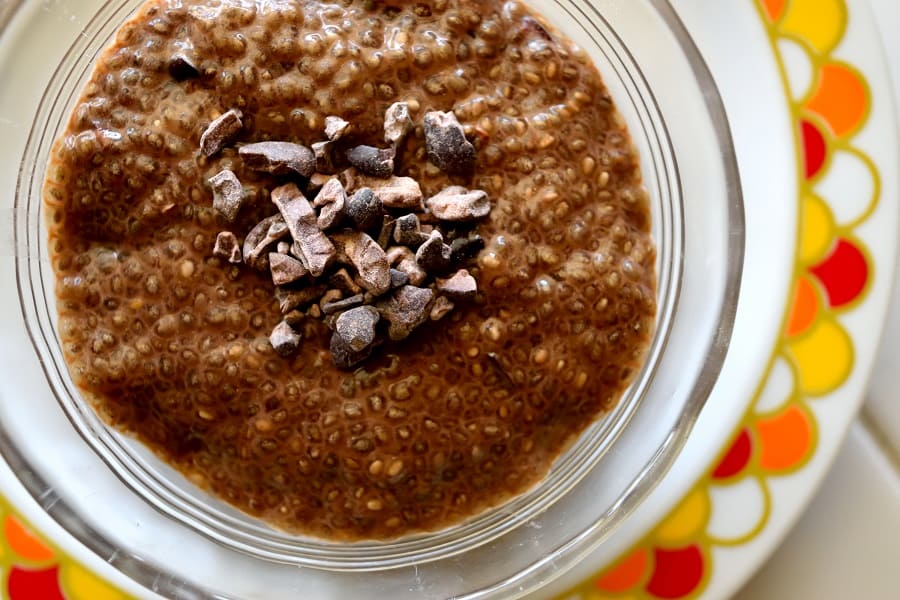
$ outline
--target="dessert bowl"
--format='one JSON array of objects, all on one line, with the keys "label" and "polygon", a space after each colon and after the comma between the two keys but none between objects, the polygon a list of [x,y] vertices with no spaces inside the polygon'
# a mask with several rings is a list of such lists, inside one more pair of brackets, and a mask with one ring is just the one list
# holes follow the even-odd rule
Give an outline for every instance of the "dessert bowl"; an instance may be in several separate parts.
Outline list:
[{"label": "dessert bowl", "polygon": [[718,375],[730,338],[743,257],[743,216],[739,183],[724,112],[704,63],[671,8],[664,2],[546,0],[529,4],[592,56],[629,127],[651,199],[654,238],[657,244],[658,326],[643,368],[614,410],[585,431],[532,490],[454,527],[386,542],[335,543],[278,532],[205,494],[135,441],[107,427],[82,398],[70,378],[60,349],[41,195],[51,145],[62,129],[98,53],[109,43],[111,34],[141,2],[109,1],[101,7],[57,67],[38,108],[20,172],[15,210],[17,278],[23,315],[44,379],[28,379],[30,403],[6,403],[0,421],[0,445],[28,489],[68,531],[127,575],[164,595],[178,597],[269,597],[304,588],[312,596],[361,595],[509,597],[530,591],[563,571],[614,531],[649,493],[676,458]]}]

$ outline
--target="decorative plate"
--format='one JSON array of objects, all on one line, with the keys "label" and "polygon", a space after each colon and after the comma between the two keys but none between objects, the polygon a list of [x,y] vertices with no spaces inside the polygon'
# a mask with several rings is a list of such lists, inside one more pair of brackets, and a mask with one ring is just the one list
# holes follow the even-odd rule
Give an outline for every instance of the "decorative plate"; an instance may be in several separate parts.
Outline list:
[{"label": "decorative plate", "polygon": [[[896,245],[898,183],[894,168],[900,159],[891,96],[875,24],[865,2],[845,0],[739,0],[727,3],[673,1],[715,74],[731,120],[747,206],[747,262],[733,345],[720,380],[682,456],[651,497],[615,535],[572,570],[550,583],[539,596],[591,600],[614,598],[723,598],[734,592],[771,553],[810,499],[830,464],[859,405],[887,307]],[[104,563],[53,522],[5,464],[0,464],[0,564],[3,598],[104,600],[153,596]],[[30,119],[27,107],[36,105],[40,90],[12,90],[0,88],[0,105],[6,106],[16,92],[22,114],[0,114],[0,136],[14,142],[0,165],[0,180],[12,182]],[[0,238],[0,278],[14,276],[9,223]],[[0,80],[14,62],[15,30],[0,38]],[[73,21],[68,28],[77,32],[78,18],[64,6],[55,6],[47,18]],[[9,27],[20,26],[28,7]],[[14,363],[0,368],[14,374]]]}]

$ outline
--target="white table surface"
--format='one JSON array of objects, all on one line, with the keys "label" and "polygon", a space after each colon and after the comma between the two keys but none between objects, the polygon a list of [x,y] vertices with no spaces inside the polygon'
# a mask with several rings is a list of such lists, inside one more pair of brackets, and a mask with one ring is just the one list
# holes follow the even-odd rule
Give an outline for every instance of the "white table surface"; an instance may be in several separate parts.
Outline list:
[{"label": "white table surface", "polygon": [[[737,596],[738,600],[779,599],[843,600],[853,598],[864,600],[900,599],[900,486],[900,391],[896,375],[900,364],[900,285],[895,285],[893,305],[863,412],[852,428],[846,443],[832,470],[810,507],[773,556]],[[894,81],[895,97],[900,98],[900,4],[897,0],[869,0],[882,28],[882,36]],[[899,268],[896,281],[900,283]]]}]

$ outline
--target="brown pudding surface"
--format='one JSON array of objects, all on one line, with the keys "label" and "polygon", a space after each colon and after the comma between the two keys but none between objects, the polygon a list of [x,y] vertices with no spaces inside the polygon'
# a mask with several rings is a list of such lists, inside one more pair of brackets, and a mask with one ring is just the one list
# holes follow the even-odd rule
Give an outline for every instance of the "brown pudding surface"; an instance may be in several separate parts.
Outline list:
[{"label": "brown pudding surface", "polygon": [[[521,5],[498,0],[350,1],[151,0],[121,27],[112,46],[101,54],[53,154],[44,194],[63,345],[74,379],[104,419],[139,438],[194,482],[241,509],[286,530],[334,539],[386,538],[449,526],[527,490],[545,476],[552,462],[589,424],[612,408],[642,363],[653,331],[655,312],[655,250],[649,235],[650,217],[636,152],[600,76],[586,55],[556,33],[548,34]],[[267,337],[282,318],[269,277],[248,267],[229,264],[211,253],[218,232],[229,229],[241,237],[263,218],[276,213],[268,192],[282,180],[244,168],[234,146],[208,159],[198,152],[200,135],[214,118],[235,107],[245,115],[241,141],[285,140],[307,145],[323,140],[324,117],[335,114],[351,122],[359,142],[381,146],[384,111],[396,101],[408,101],[417,127],[402,146],[398,174],[416,177],[426,198],[453,183],[487,191],[493,210],[477,229],[488,244],[470,268],[480,287],[477,298],[403,341],[387,344],[353,373],[335,369],[328,351],[329,329],[312,318],[301,325],[304,340],[295,355],[284,359],[274,352]],[[454,111],[478,152],[474,177],[449,177],[427,162],[421,124],[426,110]],[[229,225],[214,212],[207,179],[225,167],[235,171],[253,199]],[[169,72],[169,59],[181,51],[194,58],[200,76],[177,82]]]}]

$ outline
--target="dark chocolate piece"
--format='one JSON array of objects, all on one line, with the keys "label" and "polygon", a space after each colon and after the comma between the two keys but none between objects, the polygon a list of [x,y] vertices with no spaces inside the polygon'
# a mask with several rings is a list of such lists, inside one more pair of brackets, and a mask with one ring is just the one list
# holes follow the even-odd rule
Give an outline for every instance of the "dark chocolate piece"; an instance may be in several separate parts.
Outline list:
[{"label": "dark chocolate piece", "polygon": [[403,140],[414,127],[414,124],[409,113],[409,105],[405,102],[396,102],[389,107],[385,113],[384,130],[384,141],[391,144],[395,147],[400,144]]},{"label": "dark chocolate piece", "polygon": [[455,114],[451,112],[432,111],[425,114],[424,119],[424,129],[426,149],[430,161],[441,170],[451,175],[470,175],[474,169],[476,160],[476,151],[473,145],[466,139],[464,131]]},{"label": "dark chocolate piece", "polygon": [[474,297],[477,292],[477,283],[473,276],[465,269],[461,269],[446,279],[436,279],[436,287],[439,291],[453,299],[458,300],[470,299]]},{"label": "dark chocolate piece", "polygon": [[213,255],[223,258],[234,265],[242,262],[242,252],[238,241],[236,237],[232,232],[226,231],[218,232],[213,251]]},{"label": "dark chocolate piece", "polygon": [[336,321],[335,332],[350,349],[355,352],[360,352],[370,347],[374,343],[376,335],[375,327],[380,319],[380,315],[376,309],[370,306],[359,306],[350,309],[339,315]]},{"label": "dark chocolate piece", "polygon": [[317,226],[324,231],[340,224],[346,213],[347,196],[342,184],[336,179],[332,178],[325,183],[315,198],[313,205],[321,208],[317,222]]},{"label": "dark chocolate piece", "polygon": [[463,237],[454,239],[451,243],[451,259],[454,265],[461,265],[475,259],[478,255],[485,247],[485,242],[481,236],[475,234],[469,237]]},{"label": "dark chocolate piece", "polygon": [[260,270],[268,270],[268,255],[266,251],[268,247],[290,233],[281,214],[275,214],[259,222],[246,236],[243,245],[243,258],[245,263],[254,268]]},{"label": "dark chocolate piece", "polygon": [[434,298],[434,292],[430,289],[406,285],[396,290],[388,300],[378,303],[377,307],[382,316],[390,323],[388,333],[390,339],[396,341],[404,339],[410,335],[414,329],[428,319],[431,305]]},{"label": "dark chocolate piece", "polygon": [[268,257],[272,279],[274,285],[282,285],[294,282],[302,278],[308,274],[308,271],[299,260],[287,255],[276,252],[274,253],[269,253]]},{"label": "dark chocolate piece", "polygon": [[450,186],[428,199],[425,203],[429,210],[441,221],[466,222],[484,218],[490,213],[491,207],[486,192],[479,190],[470,191],[460,186]]},{"label": "dark chocolate piece", "polygon": [[392,176],[386,179],[382,179],[366,176],[353,167],[342,172],[340,176],[349,193],[363,187],[370,187],[381,200],[384,206],[391,209],[401,209],[422,210],[422,194],[420,186],[414,179],[407,177]]},{"label": "dark chocolate piece", "polygon": [[311,148],[315,157],[316,171],[320,173],[332,174],[336,171],[334,151],[334,143],[330,141],[323,141],[312,143]]},{"label": "dark chocolate piece", "polygon": [[335,141],[341,138],[349,129],[350,123],[340,117],[334,116],[327,116],[325,119],[325,133],[328,140]]},{"label": "dark chocolate piece", "polygon": [[[329,347],[333,362],[338,369],[349,370],[363,361],[371,355],[373,347],[370,347],[358,352],[352,350],[348,344],[344,342],[340,335],[334,332],[331,337]],[[333,319],[333,315],[326,318]]]},{"label": "dark chocolate piece", "polygon": [[394,157],[395,153],[393,149],[382,149],[366,145],[360,145],[349,149],[346,153],[347,161],[361,172],[366,175],[378,178],[388,178],[394,173]]},{"label": "dark chocolate piece", "polygon": [[356,191],[347,201],[346,210],[347,215],[357,230],[364,231],[369,231],[374,229],[383,223],[383,205],[381,199],[376,196],[371,188],[363,188]]},{"label": "dark chocolate piece", "polygon": [[209,178],[208,182],[212,189],[213,193],[213,208],[223,216],[227,221],[233,221],[236,217],[243,203],[244,194],[242,185],[236,176],[232,171],[226,169]]},{"label": "dark chocolate piece", "polygon": [[333,236],[334,241],[342,248],[343,252],[357,271],[359,275],[359,283],[367,290],[377,296],[386,293],[390,288],[390,267],[384,250],[367,234],[360,232],[347,232]]},{"label": "dark chocolate piece", "polygon": [[396,221],[393,238],[397,243],[408,246],[412,248],[416,248],[427,240],[429,236],[421,231],[419,220],[416,214],[412,213],[399,217]]},{"label": "dark chocolate piece", "polygon": [[232,143],[237,137],[243,127],[241,110],[236,109],[231,109],[212,121],[201,136],[200,143],[200,147],[201,151],[205,156],[210,157],[218,153],[224,147]]},{"label": "dark chocolate piece", "polygon": [[284,357],[288,356],[297,350],[302,338],[287,322],[283,320],[274,328],[269,338],[271,345],[278,354]]},{"label": "dark chocolate piece", "polygon": [[266,141],[241,146],[238,151],[244,163],[248,168],[277,175],[286,175],[295,173],[308,178],[316,171],[316,158],[312,150],[304,146],[288,142],[274,141]]},{"label": "dark chocolate piece", "polygon": [[291,183],[275,189],[271,194],[272,201],[278,208],[281,213],[294,240],[293,252],[314,277],[320,277],[334,259],[336,251],[333,244],[318,228],[316,215],[308,200],[304,197],[295,184]]},{"label": "dark chocolate piece", "polygon": [[441,234],[438,230],[434,230],[423,244],[419,248],[416,253],[415,258],[416,263],[427,273],[432,274],[442,273],[448,269],[450,265],[451,251],[449,246],[443,243],[443,238]]}]

